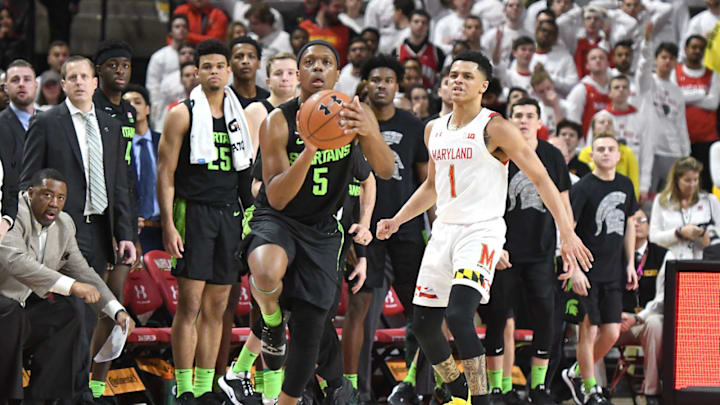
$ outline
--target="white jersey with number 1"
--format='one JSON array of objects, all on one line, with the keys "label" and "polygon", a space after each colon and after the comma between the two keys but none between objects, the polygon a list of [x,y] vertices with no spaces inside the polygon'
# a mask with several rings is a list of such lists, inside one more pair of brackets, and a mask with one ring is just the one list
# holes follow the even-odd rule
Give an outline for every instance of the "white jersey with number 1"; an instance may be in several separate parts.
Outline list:
[{"label": "white jersey with number 1", "polygon": [[444,223],[455,224],[467,224],[503,218],[505,210],[508,180],[508,166],[490,154],[485,145],[484,136],[486,126],[492,117],[498,114],[490,110],[483,108],[471,122],[457,130],[450,130],[447,126],[452,114],[439,118],[434,122],[428,141],[428,149],[435,166],[435,184],[437,195],[437,220]]},{"label": "white jersey with number 1", "polygon": [[486,148],[484,137],[486,125],[496,113],[483,108],[470,123],[457,130],[449,130],[448,123],[452,113],[435,120],[428,140],[428,148],[435,165],[435,186],[437,194],[437,218],[433,225],[431,237],[425,250],[418,276],[413,304],[429,307],[447,307],[452,287],[458,285],[470,287],[481,293],[481,303],[488,303],[495,267],[502,253],[506,229],[504,218],[508,181],[508,169],[506,164],[493,157]]}]

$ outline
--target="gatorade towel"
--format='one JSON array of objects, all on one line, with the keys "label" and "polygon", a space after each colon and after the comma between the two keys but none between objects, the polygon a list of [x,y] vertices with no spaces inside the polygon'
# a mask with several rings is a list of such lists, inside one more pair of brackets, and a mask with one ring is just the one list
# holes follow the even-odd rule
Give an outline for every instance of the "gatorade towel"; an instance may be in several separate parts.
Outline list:
[{"label": "gatorade towel", "polygon": [[714,28],[711,33],[708,39],[708,43],[705,51],[704,58],[704,64],[707,68],[720,73],[720,20]]}]

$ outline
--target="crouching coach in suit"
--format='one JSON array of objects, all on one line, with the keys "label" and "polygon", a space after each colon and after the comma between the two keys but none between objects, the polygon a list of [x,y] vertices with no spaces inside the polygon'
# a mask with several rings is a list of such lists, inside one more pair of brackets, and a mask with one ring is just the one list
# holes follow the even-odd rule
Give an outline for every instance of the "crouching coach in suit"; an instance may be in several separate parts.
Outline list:
[{"label": "crouching coach in suit", "polygon": [[[123,307],[95,271],[90,267],[78,248],[75,236],[75,225],[70,216],[62,210],[67,198],[67,187],[63,176],[56,169],[42,169],[33,176],[30,188],[20,196],[15,224],[0,243],[0,359],[0,405],[18,399],[45,400],[63,399],[70,400],[75,393],[79,357],[76,352],[82,338],[82,316],[78,312],[77,300],[84,300],[98,313],[102,312],[124,327],[126,320],[130,321],[130,328],[134,328],[134,323]],[[30,383],[23,394],[22,381],[23,354],[32,355]]]}]

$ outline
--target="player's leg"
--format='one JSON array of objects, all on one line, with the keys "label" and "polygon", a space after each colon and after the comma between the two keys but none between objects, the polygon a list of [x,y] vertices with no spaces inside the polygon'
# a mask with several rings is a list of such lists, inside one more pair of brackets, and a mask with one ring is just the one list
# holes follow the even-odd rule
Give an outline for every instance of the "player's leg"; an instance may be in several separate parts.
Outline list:
[{"label": "player's leg", "polygon": [[321,339],[320,350],[318,357],[316,374],[322,378],[327,385],[325,390],[326,394],[325,403],[332,404],[344,404],[357,402],[357,391],[351,380],[345,377],[343,373],[342,353],[337,332],[332,320],[336,312],[336,309],[332,309],[326,318],[324,331]]},{"label": "player's leg", "polygon": [[227,304],[223,313],[223,321],[221,335],[221,340],[215,367],[216,373],[216,379],[225,374],[226,369],[230,352],[230,348],[232,333],[232,329],[234,325],[234,316],[242,291],[242,287],[240,281],[231,287]]},{"label": "player's leg", "polygon": [[546,379],[551,350],[553,334],[553,311],[555,303],[553,290],[555,278],[554,255],[550,255],[538,263],[529,264],[524,266],[522,275],[529,302],[530,315],[534,322],[533,329],[534,333],[532,346],[533,352],[531,363],[531,389],[530,396],[534,403],[545,404],[555,404],[547,392]]},{"label": "player's leg", "polygon": [[454,400],[465,401],[468,395],[468,385],[465,377],[459,370],[452,356],[449,344],[442,331],[441,327],[443,320],[445,311],[445,307],[428,307],[415,304],[413,321],[412,325],[421,347],[426,348],[425,355],[432,364],[434,369],[446,384]]},{"label": "player's leg", "polygon": [[267,243],[257,247],[251,250],[248,259],[251,275],[250,279],[251,291],[261,310],[263,322],[262,341],[262,351],[264,359],[271,370],[279,370],[282,366],[286,354],[285,333],[285,326],[282,313],[278,303],[278,299],[282,290],[282,278],[286,271],[289,261],[288,256],[285,249],[279,245]]},{"label": "player's leg", "polygon": [[203,292],[200,311],[196,324],[197,336],[195,380],[193,392],[196,398],[212,390],[212,384],[214,380],[215,367],[221,336],[223,311],[218,310],[226,305],[231,286],[227,285],[206,284]]},{"label": "player's leg", "polygon": [[356,389],[357,387],[357,380],[361,349],[364,341],[364,324],[372,299],[372,294],[370,289],[363,289],[354,294],[348,293],[348,301],[343,328],[342,355],[344,373],[351,382]]},{"label": "player's leg", "polygon": [[503,373],[501,385],[506,404],[508,402],[506,397],[509,395],[513,388],[512,379],[512,374],[515,358],[515,339],[514,335],[515,329],[515,322],[512,311],[509,312],[504,332],[504,344],[505,350],[503,356],[503,363],[502,365]]},{"label": "player's leg", "polygon": [[[115,321],[102,313],[97,322],[92,341],[91,358],[95,356],[110,335],[115,325]],[[113,269],[105,274],[105,281],[107,285],[116,297],[123,297],[123,292],[126,279],[131,267],[127,265],[120,264],[113,267]],[[95,398],[100,398],[105,390],[105,382],[107,374],[113,362],[95,363],[93,359],[92,368],[92,377],[90,380],[90,388]]]},{"label": "player's leg", "polygon": [[490,302],[485,306],[480,307],[481,316],[486,325],[486,334],[485,345],[487,353],[488,383],[488,389],[492,394],[492,401],[498,400],[502,393],[502,382],[506,350],[505,343],[504,332],[507,326],[507,316],[511,303],[511,298],[508,292],[510,286],[514,281],[516,271],[512,268],[495,271],[490,291]]},{"label": "player's leg", "polygon": [[[594,347],[597,335],[598,326],[591,323],[590,316],[588,314],[578,326],[577,361],[584,388],[586,394],[597,385],[594,373],[594,365],[595,361],[594,354]],[[585,403],[585,398],[579,396],[579,398],[575,398],[577,403]]]},{"label": "player's leg", "polygon": [[178,303],[171,330],[171,341],[177,388],[177,397],[187,392],[193,393],[193,367],[195,356],[195,350],[197,342],[197,331],[195,323],[200,312],[201,302],[205,281],[193,280],[178,276]]},{"label": "player's leg", "polygon": [[285,376],[278,402],[279,405],[295,405],[313,374],[320,349],[320,345],[325,326],[327,311],[302,300],[292,299],[292,314],[289,321],[290,337],[292,343],[289,347],[287,359],[285,363]]}]

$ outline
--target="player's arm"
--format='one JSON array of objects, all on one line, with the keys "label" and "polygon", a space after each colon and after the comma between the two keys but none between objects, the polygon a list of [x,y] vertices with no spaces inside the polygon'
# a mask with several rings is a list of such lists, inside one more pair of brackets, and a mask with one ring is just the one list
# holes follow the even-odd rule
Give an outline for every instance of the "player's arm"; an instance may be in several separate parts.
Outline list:
[{"label": "player's arm", "polygon": [[318,148],[305,139],[305,148],[291,165],[288,158],[286,150],[288,139],[288,123],[280,110],[274,110],[262,124],[260,128],[260,151],[262,155],[262,170],[263,182],[266,186],[266,194],[271,207],[279,211],[283,210],[287,205],[297,194],[301,188]]},{"label": "player's arm", "polygon": [[254,150],[253,151],[253,159],[255,159],[257,154],[259,138],[259,129],[261,124],[268,114],[266,109],[261,102],[252,102],[244,111],[249,129]]},{"label": "player's arm", "polygon": [[570,221],[573,225],[573,229],[574,229],[575,223],[572,208],[570,201],[569,194],[569,190],[566,190],[560,193],[560,194],[563,201],[563,204]]},{"label": "player's arm", "polygon": [[393,174],[395,161],[391,149],[388,147],[380,133],[379,126],[374,114],[368,105],[360,102],[357,95],[350,104],[346,104],[345,109],[341,111],[342,118],[346,120],[345,127],[345,133],[348,134],[354,133],[358,135],[358,139],[365,157],[377,176],[383,179],[389,179]]},{"label": "player's arm", "polygon": [[627,217],[626,222],[626,227],[624,237],[624,246],[627,264],[626,269],[627,280],[626,289],[629,290],[633,290],[638,288],[638,276],[636,270],[636,263],[634,262],[635,246],[635,214]]},{"label": "player's arm", "polygon": [[174,224],[173,216],[174,184],[174,174],[176,170],[183,139],[189,129],[190,117],[186,104],[181,103],[168,112],[164,125],[158,148],[157,177],[157,190],[163,233],[163,243],[166,251],[173,256],[181,258],[184,249],[182,240]]},{"label": "player's arm", "polygon": [[500,117],[496,117],[487,124],[486,131],[490,137],[488,149],[492,151],[496,148],[500,148],[534,184],[544,203],[551,212],[560,233],[562,242],[561,247],[564,261],[573,269],[577,260],[586,271],[591,267],[592,255],[573,231],[574,226],[571,219],[567,214],[567,208],[557,188],[549,176],[545,168],[535,152],[529,146],[515,125]]},{"label": "player's arm", "polygon": [[376,199],[376,179],[372,172],[370,172],[368,178],[360,182],[359,212],[360,210],[358,223],[369,229],[372,215]]},{"label": "player's arm", "polygon": [[[435,187],[435,167],[434,160],[430,157],[427,164],[427,176],[424,182],[418,188],[393,218],[380,220],[377,225],[376,237],[381,240],[387,239],[399,229],[400,225],[414,218],[433,207],[437,199],[437,195]],[[432,130],[433,120],[426,125],[425,132],[425,142],[427,147],[429,136]]]}]

